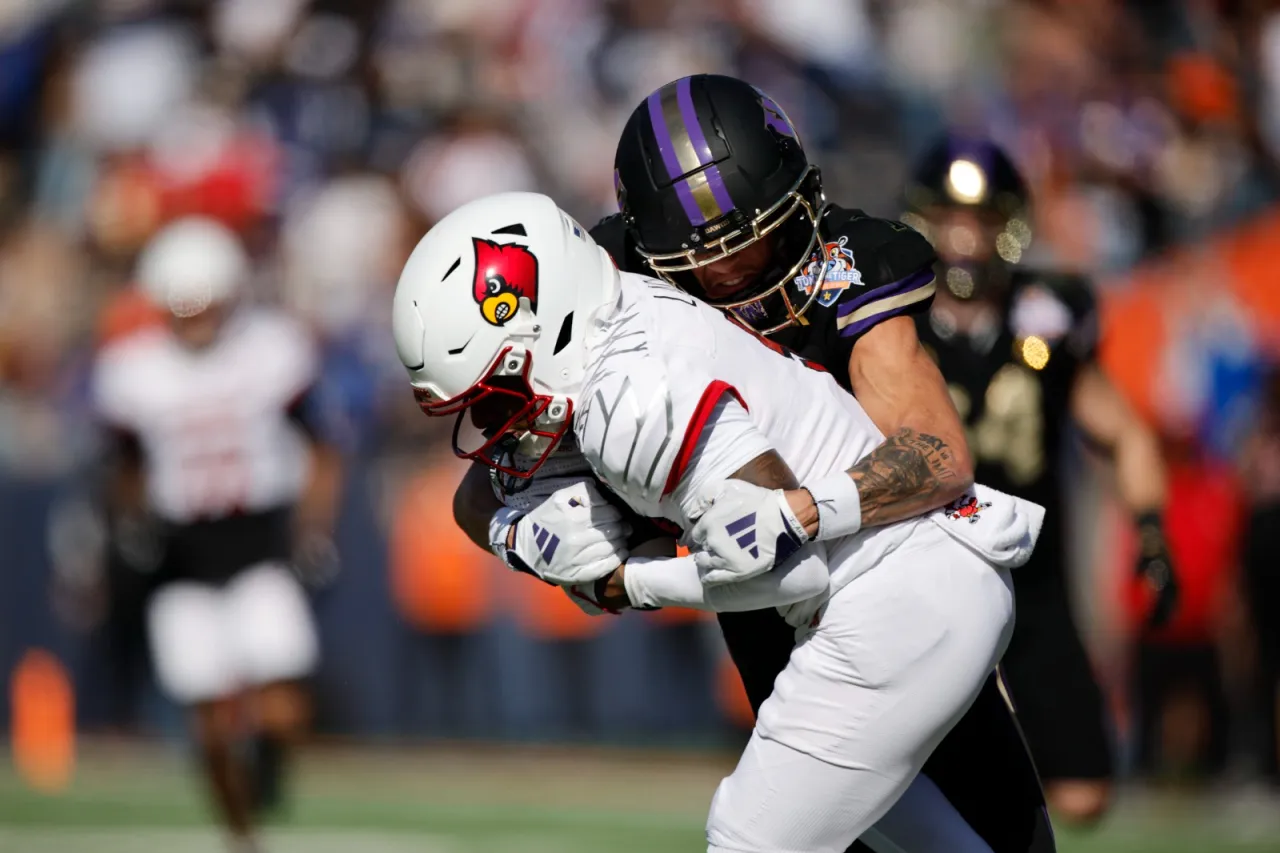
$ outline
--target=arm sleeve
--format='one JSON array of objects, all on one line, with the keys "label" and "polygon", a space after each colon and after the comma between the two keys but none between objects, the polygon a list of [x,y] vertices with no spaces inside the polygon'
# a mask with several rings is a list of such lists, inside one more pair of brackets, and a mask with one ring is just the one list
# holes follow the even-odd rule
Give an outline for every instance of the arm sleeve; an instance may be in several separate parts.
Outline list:
[{"label": "arm sleeve", "polygon": [[[835,340],[846,362],[856,341],[878,324],[893,317],[923,313],[929,309],[935,293],[934,270],[935,254],[932,247],[922,235],[903,223],[868,217],[859,217],[848,223],[842,230],[833,254],[833,263],[852,267],[843,275],[854,278],[840,293],[835,303]],[[841,274],[838,268],[828,273],[829,278]]]},{"label": "arm sleeve", "polygon": [[787,564],[772,571],[741,582],[704,587],[693,555],[673,558],[633,558],[626,563],[624,581],[631,604],[636,608],[680,607],[721,612],[747,611],[788,605],[807,600],[823,593],[828,587],[830,577],[823,543],[806,543]]}]

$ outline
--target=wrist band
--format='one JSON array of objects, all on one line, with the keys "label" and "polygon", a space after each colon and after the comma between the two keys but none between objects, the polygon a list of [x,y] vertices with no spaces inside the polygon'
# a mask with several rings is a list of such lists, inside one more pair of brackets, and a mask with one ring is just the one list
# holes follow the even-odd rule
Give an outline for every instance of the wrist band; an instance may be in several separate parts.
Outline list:
[{"label": "wrist band", "polygon": [[776,490],[780,512],[792,535],[801,543],[808,542],[810,538],[805,527],[793,511],[786,496],[786,490]]},{"label": "wrist band", "polygon": [[816,541],[824,541],[855,534],[861,529],[862,523],[860,499],[855,482],[845,471],[837,471],[803,487],[812,495],[818,511],[819,525]]}]

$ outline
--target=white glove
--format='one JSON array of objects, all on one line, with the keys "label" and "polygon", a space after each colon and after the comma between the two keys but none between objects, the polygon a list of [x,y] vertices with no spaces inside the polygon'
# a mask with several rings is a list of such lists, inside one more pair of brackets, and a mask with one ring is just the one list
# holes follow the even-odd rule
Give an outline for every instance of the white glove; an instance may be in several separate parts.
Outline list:
[{"label": "white glove", "polygon": [[687,543],[701,572],[704,585],[738,582],[766,573],[792,556],[810,538],[788,504],[783,490],[770,490],[738,480],[727,480],[704,491],[703,500],[709,504],[687,536]]},{"label": "white glove", "polygon": [[505,560],[511,568],[530,573],[545,581],[558,585],[590,584],[613,571],[627,559],[626,537],[632,532],[618,509],[606,501],[592,482],[584,481],[558,490],[532,510],[512,522],[515,532],[513,547],[506,550]]}]

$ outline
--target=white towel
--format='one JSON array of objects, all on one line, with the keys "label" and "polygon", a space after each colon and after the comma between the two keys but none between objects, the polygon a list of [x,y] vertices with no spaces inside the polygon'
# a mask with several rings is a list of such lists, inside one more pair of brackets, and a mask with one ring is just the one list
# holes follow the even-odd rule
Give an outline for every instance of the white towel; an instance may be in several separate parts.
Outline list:
[{"label": "white towel", "polygon": [[1013,569],[1024,565],[1032,554],[1043,523],[1045,509],[1039,505],[976,483],[964,496],[928,516],[955,539],[983,556],[997,567]]}]

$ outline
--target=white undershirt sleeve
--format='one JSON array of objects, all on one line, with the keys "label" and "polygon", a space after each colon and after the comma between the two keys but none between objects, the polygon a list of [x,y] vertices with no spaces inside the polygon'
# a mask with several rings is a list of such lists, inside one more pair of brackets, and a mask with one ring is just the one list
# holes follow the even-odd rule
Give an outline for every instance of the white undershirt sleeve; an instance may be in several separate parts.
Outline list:
[{"label": "white undershirt sleeve", "polygon": [[782,567],[740,582],[703,586],[694,555],[672,558],[632,558],[626,562],[624,581],[630,602],[636,607],[682,607],[720,612],[746,611],[791,605],[825,593],[829,585],[829,572],[825,547],[822,543],[812,542],[806,544]]}]

